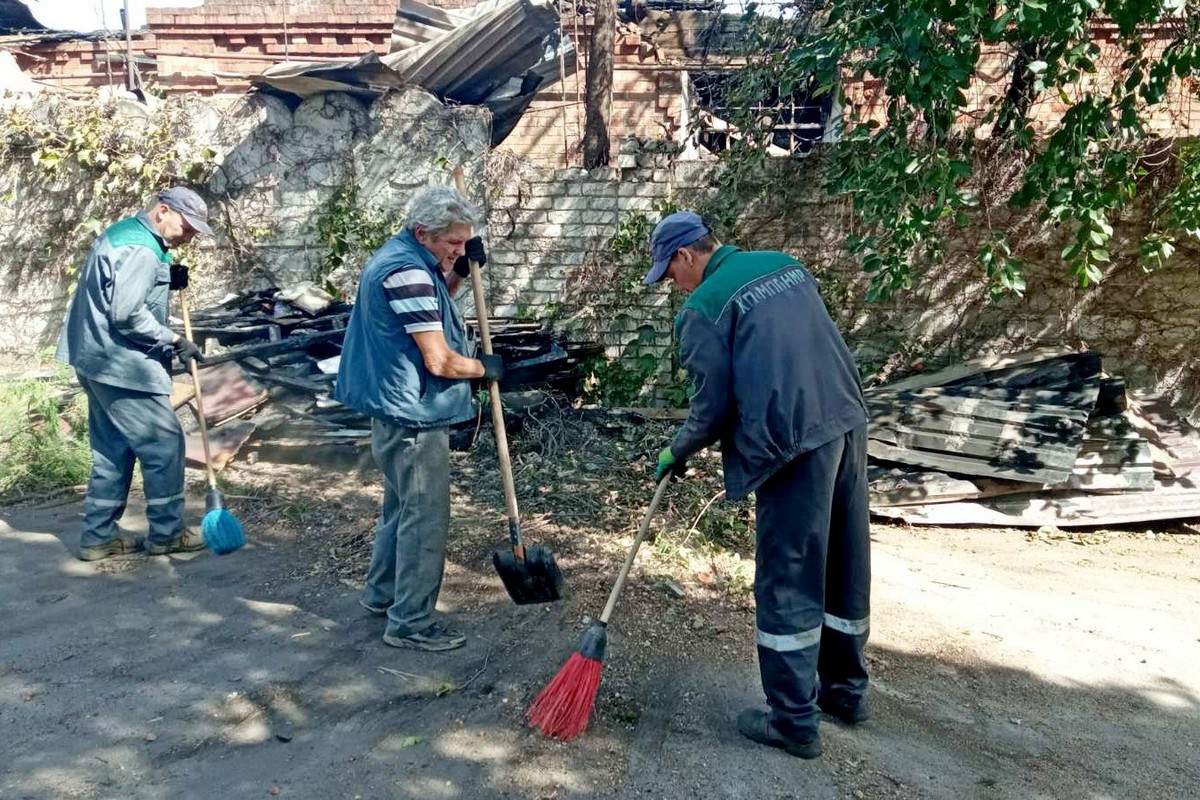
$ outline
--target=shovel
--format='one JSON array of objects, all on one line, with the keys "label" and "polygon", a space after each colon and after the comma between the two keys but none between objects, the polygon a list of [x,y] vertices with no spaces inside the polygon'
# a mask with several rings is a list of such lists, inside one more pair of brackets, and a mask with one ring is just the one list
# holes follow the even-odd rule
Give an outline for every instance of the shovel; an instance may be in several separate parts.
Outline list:
[{"label": "shovel", "polygon": [[[493,564],[509,595],[516,604],[533,604],[557,601],[563,597],[564,584],[562,575],[549,548],[543,545],[525,546],[522,539],[515,487],[507,439],[499,386],[496,381],[488,381],[492,418],[506,504],[511,548],[499,549],[493,552]],[[471,261],[470,272],[475,306],[483,352],[489,355],[493,354],[489,322],[479,265]],[[457,190],[465,199],[466,193],[460,168],[453,173]]]}]

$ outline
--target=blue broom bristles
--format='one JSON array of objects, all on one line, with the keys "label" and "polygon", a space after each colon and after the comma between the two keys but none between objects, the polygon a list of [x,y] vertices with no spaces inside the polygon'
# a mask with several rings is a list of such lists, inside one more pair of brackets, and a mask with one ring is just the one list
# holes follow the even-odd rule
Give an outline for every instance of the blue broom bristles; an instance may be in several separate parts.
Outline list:
[{"label": "blue broom bristles", "polygon": [[210,550],[219,555],[229,554],[241,548],[245,543],[244,529],[241,523],[225,506],[224,497],[214,483],[210,487],[206,497],[206,513],[202,521],[201,530],[205,544]]},{"label": "blue broom bristles", "polygon": [[245,543],[244,529],[240,521],[230,512],[224,508],[214,508],[205,514],[201,527],[203,538],[206,546],[215,553],[219,555],[229,554],[241,548]]}]

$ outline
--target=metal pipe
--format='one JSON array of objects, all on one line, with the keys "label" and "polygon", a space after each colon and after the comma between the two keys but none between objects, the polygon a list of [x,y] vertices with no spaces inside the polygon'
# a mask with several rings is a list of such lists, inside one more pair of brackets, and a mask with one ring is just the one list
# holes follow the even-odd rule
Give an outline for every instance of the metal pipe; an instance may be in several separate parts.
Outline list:
[{"label": "metal pipe", "polygon": [[126,58],[127,90],[133,93],[136,89],[134,71],[132,48],[131,25],[129,10],[129,0],[124,0],[122,13],[126,44]]}]

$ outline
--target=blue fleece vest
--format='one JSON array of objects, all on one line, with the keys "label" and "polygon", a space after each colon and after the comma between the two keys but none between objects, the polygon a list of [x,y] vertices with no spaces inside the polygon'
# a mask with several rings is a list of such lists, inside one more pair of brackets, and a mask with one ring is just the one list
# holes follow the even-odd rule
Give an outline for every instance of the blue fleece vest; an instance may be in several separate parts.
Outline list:
[{"label": "blue fleece vest", "polygon": [[343,404],[359,412],[402,427],[419,428],[445,427],[470,419],[477,415],[470,380],[441,378],[428,371],[414,337],[406,331],[386,298],[382,282],[400,267],[417,266],[428,270],[435,286],[443,331],[449,348],[462,355],[473,357],[473,341],[469,339],[464,322],[453,302],[435,257],[406,229],[388,240],[370,259],[362,272],[357,297],[346,331],[334,397]]}]

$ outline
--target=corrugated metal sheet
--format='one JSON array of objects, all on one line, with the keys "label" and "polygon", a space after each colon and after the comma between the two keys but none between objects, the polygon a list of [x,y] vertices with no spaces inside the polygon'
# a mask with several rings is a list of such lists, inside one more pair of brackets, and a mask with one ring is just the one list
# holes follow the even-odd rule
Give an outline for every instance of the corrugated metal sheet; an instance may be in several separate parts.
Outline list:
[{"label": "corrugated metal sheet", "polygon": [[869,438],[872,513],[916,524],[1028,526],[1093,526],[1200,516],[1200,432],[1178,418],[1161,398],[1127,398],[1123,380],[1102,375],[1099,355],[1045,350],[969,363],[871,390],[866,394],[872,414]]},{"label": "corrugated metal sheet", "polygon": [[1103,526],[1164,520],[1200,518],[1200,490],[1180,483],[1158,480],[1151,491],[1110,494],[1098,494],[1079,491],[1017,495],[967,502],[933,503],[915,506],[875,506],[871,513],[913,524],[934,525],[975,525],[1036,528],[1044,526],[1071,527]]},{"label": "corrugated metal sheet", "polygon": [[381,58],[373,54],[331,63],[290,63],[270,67],[249,80],[262,90],[301,97],[325,91],[344,91],[370,98],[398,85],[417,85],[447,101],[488,106],[493,112],[492,144],[499,144],[513,128],[538,88],[559,78],[559,47],[572,71],[575,61],[569,40],[561,35],[559,15],[547,0],[505,0],[477,5],[473,17],[444,11],[406,0],[399,6],[392,52]]},{"label": "corrugated metal sheet", "polygon": [[1032,390],[944,389],[934,388],[869,397],[871,417],[868,448],[873,458],[964,475],[1053,484],[1065,482],[1071,475],[1082,444],[1088,417],[1098,394],[1098,381],[1093,380],[1072,391]]}]

